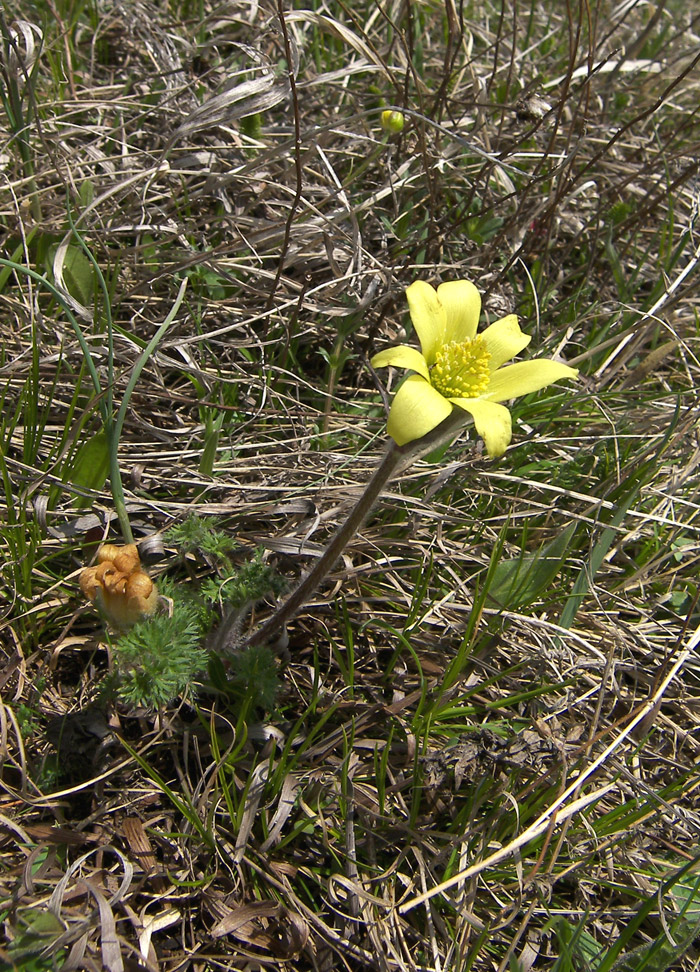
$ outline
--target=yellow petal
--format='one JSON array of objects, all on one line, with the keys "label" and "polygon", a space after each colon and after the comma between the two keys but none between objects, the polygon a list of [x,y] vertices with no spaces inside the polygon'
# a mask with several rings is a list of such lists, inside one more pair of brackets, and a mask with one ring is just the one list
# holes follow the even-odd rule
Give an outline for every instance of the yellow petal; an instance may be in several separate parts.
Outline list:
[{"label": "yellow petal", "polygon": [[100,583],[96,576],[96,567],[89,567],[82,570],[79,579],[79,583],[82,593],[93,603],[96,596],[96,592],[100,587]]},{"label": "yellow petal", "polygon": [[531,337],[521,331],[516,314],[508,316],[495,322],[483,331],[482,336],[490,355],[489,366],[493,372],[521,351],[530,343]]},{"label": "yellow petal", "polygon": [[452,411],[452,404],[419,375],[410,375],[399,388],[392,402],[387,425],[387,432],[399,446],[420,438],[438,426]]},{"label": "yellow petal", "polygon": [[579,372],[575,369],[549,359],[536,359],[510,365],[500,369],[492,375],[488,388],[482,397],[492,402],[501,402],[539,390],[559,380],[566,378],[575,378]]},{"label": "yellow petal", "polygon": [[113,544],[102,544],[98,550],[97,557],[99,563],[113,563],[117,570],[125,573],[129,573],[137,569],[140,565],[138,550],[135,544],[128,544],[121,546]]},{"label": "yellow petal", "polygon": [[396,367],[411,369],[429,380],[429,371],[428,366],[423,356],[417,349],[404,345],[400,345],[385,350],[375,355],[371,360],[372,367],[377,368],[392,365]]},{"label": "yellow petal", "polygon": [[102,563],[113,562],[116,557],[122,552],[123,548],[115,544],[105,543],[98,548],[97,555],[97,559],[98,563]]},{"label": "yellow petal", "polygon": [[445,342],[451,341],[462,342],[475,336],[477,330],[481,307],[481,298],[479,292],[471,282],[464,280],[457,280],[441,284],[437,289],[438,298],[445,311],[446,321]]},{"label": "yellow petal", "polygon": [[482,399],[452,399],[452,402],[472,415],[477,433],[484,441],[488,455],[492,458],[497,458],[503,455],[512,438],[512,424],[510,412],[505,406]]},{"label": "yellow petal", "polygon": [[416,281],[407,288],[406,293],[411,319],[420,341],[423,355],[429,367],[434,364],[436,352],[445,343],[446,323],[446,315],[443,307],[434,288],[424,281]]},{"label": "yellow petal", "polygon": [[149,576],[142,571],[134,574],[130,577],[126,592],[127,597],[126,602],[130,611],[144,615],[151,614],[156,608],[158,601],[158,594],[157,589]]}]

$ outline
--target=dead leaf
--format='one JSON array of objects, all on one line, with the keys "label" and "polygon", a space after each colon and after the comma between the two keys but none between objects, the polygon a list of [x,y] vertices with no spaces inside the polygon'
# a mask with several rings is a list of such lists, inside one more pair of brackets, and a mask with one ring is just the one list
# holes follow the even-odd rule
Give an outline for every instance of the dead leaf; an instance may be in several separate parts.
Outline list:
[{"label": "dead leaf", "polygon": [[259,901],[240,905],[232,909],[213,927],[211,934],[215,938],[231,935],[248,946],[268,951],[278,958],[288,959],[302,951],[308,941],[308,926],[302,918],[290,911],[281,904],[273,901]]}]

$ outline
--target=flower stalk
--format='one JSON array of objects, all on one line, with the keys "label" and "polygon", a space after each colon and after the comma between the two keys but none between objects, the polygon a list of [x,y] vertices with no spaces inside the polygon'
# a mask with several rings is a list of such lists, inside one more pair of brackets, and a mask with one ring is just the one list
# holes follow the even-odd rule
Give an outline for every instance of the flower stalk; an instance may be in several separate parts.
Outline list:
[{"label": "flower stalk", "polygon": [[332,568],[347,545],[360,528],[375,505],[388,482],[397,473],[417,459],[428,454],[456,435],[469,417],[456,411],[437,427],[420,439],[400,447],[394,441],[390,441],[382,459],[347,518],[337,531],[310,571],[305,575],[290,595],[266,621],[243,641],[244,646],[261,644],[273,639],[311,596]]}]

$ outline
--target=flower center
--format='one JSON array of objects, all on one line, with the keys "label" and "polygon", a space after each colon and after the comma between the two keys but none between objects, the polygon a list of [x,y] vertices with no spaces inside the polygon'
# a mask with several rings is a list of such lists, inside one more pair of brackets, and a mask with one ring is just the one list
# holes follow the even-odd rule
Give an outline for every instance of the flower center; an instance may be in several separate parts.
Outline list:
[{"label": "flower center", "polygon": [[482,336],[461,342],[450,342],[442,346],[437,353],[435,363],[431,371],[431,381],[434,388],[446,398],[473,398],[485,391],[489,384],[491,373],[489,366],[490,355]]}]

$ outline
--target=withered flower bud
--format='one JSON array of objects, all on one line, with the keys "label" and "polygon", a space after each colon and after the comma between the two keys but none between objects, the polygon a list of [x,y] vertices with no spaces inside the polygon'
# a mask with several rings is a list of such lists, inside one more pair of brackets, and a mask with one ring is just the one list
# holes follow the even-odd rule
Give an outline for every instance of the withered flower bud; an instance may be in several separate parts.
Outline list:
[{"label": "withered flower bud", "polygon": [[136,545],[129,544],[122,547],[111,544],[103,544],[97,552],[98,565],[83,569],[79,581],[83,594],[94,603],[115,627],[126,628],[133,626],[140,619],[153,613],[158,605],[158,591],[151,578],[142,570]]}]

